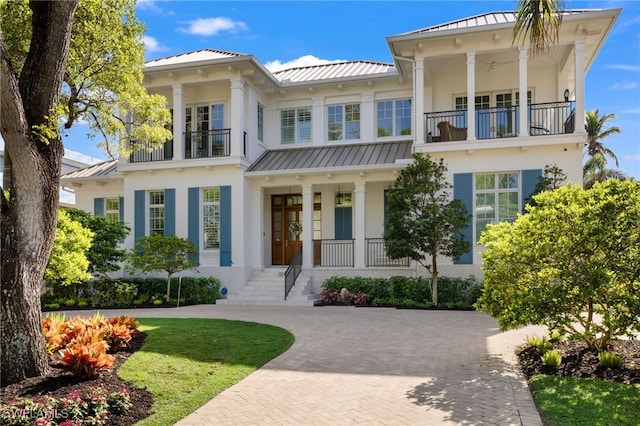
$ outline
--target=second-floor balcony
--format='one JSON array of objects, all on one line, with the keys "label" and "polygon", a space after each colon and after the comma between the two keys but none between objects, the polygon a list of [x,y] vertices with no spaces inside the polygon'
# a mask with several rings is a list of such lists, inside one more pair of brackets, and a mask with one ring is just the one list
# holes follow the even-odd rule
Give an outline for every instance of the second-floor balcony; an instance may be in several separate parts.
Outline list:
[{"label": "second-floor balcony", "polygon": [[[185,159],[227,157],[230,155],[230,143],[231,129],[220,129],[216,130],[187,132],[183,132],[183,150]],[[169,140],[160,147],[150,150],[143,146],[136,147],[129,158],[130,163],[150,162],[170,160],[174,159],[174,149],[173,140]],[[246,144],[246,135],[245,137],[245,146]]]},{"label": "second-floor balcony", "polygon": [[[574,107],[574,101],[564,101],[547,103],[529,104],[527,114],[527,122],[524,129],[521,128],[519,105],[504,106],[487,108],[479,108],[475,110],[475,140],[515,137],[521,135],[523,129],[529,136],[555,135],[573,133],[575,128]],[[456,109],[458,110],[424,113],[426,142],[464,141],[469,139],[468,130],[468,109]]]}]

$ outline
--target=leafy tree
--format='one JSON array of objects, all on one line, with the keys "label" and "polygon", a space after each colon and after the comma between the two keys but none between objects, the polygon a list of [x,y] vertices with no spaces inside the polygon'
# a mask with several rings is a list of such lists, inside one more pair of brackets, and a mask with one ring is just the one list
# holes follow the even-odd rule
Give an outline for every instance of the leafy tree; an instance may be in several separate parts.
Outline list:
[{"label": "leafy tree", "polygon": [[490,226],[479,240],[487,249],[483,255],[484,291],[476,306],[496,318],[502,330],[533,324],[548,326],[552,330],[583,340],[589,347],[604,350],[615,337],[640,331],[640,239],[640,182],[611,180],[604,183],[597,183],[588,191],[577,185],[568,185],[551,192],[544,192],[536,196],[537,207],[527,207],[528,213],[520,216],[512,223],[502,223]]},{"label": "leafy tree", "polygon": [[549,46],[556,44],[559,40],[559,31],[562,21],[564,2],[561,0],[518,0],[516,10],[516,19],[513,30],[512,37],[515,43],[519,40],[521,44],[524,44],[528,37],[531,52],[534,56],[544,53]]},{"label": "leafy tree", "polygon": [[585,123],[585,128],[587,135],[587,140],[586,153],[591,157],[598,155],[611,157],[615,161],[616,167],[619,167],[618,159],[614,153],[602,143],[602,140],[614,134],[618,134],[622,133],[621,129],[616,126],[608,128],[604,128],[610,120],[615,119],[616,115],[614,114],[608,114],[600,116],[599,109],[586,112]]},{"label": "leafy tree", "polygon": [[603,155],[599,153],[589,157],[583,167],[583,186],[586,190],[590,188],[597,182],[604,182],[611,179],[625,180],[630,178],[622,171],[615,169],[610,169],[606,167],[607,162]]},{"label": "leafy tree", "polygon": [[545,166],[542,176],[539,177],[533,192],[527,199],[526,201],[533,206],[536,204],[534,196],[542,192],[555,190],[561,186],[567,180],[567,176],[555,163],[553,166],[549,165]]},{"label": "leafy tree", "polygon": [[171,277],[176,273],[194,268],[199,266],[198,257],[198,252],[194,244],[190,240],[173,235],[169,236],[156,234],[154,235],[140,237],[134,247],[129,254],[129,264],[128,268],[130,272],[140,271],[144,273],[160,271],[167,271],[167,287],[166,298],[170,298],[170,291]]},{"label": "leafy tree", "polygon": [[89,261],[86,254],[92,244],[93,232],[85,227],[79,222],[75,220],[62,209],[58,215],[58,222],[52,251],[44,276],[45,280],[53,285],[62,286],[67,286],[80,281],[86,281],[90,279],[91,275],[88,271],[89,265]]},{"label": "leafy tree", "polygon": [[[143,47],[141,43],[142,27],[134,16],[134,0],[89,0],[45,1],[9,0],[0,3],[0,85],[2,132],[5,148],[0,224],[2,239],[0,284],[2,288],[0,314],[1,351],[0,367],[3,384],[46,373],[48,365],[40,324],[40,287],[53,245],[57,219],[59,179],[64,148],[60,136],[60,118],[67,129],[81,118],[92,125],[104,138],[104,142],[121,143],[130,137],[152,148],[164,142],[170,135],[163,125],[171,118],[161,98],[147,95],[140,87],[142,79]],[[128,124],[140,125],[130,135]],[[123,117],[131,117],[131,124],[118,117]]]},{"label": "leafy tree", "polygon": [[129,234],[130,230],[122,221],[110,221],[102,216],[94,216],[89,213],[82,210],[72,208],[67,210],[68,215],[74,220],[79,222],[86,228],[90,229],[94,234],[91,246],[87,252],[86,256],[89,262],[89,269],[94,276],[99,274],[105,276],[107,273],[120,270],[120,262],[124,261],[126,257],[126,250],[119,248],[120,241]]},{"label": "leafy tree", "polygon": [[456,258],[469,251],[470,245],[459,232],[469,224],[470,216],[461,200],[451,200],[449,190],[452,186],[446,179],[447,169],[442,158],[437,162],[431,160],[429,155],[414,154],[412,163],[401,171],[388,194],[388,209],[384,237],[388,255],[392,258],[410,257],[425,267],[431,276],[431,292],[434,306],[438,304],[438,276],[437,257],[441,255]]}]

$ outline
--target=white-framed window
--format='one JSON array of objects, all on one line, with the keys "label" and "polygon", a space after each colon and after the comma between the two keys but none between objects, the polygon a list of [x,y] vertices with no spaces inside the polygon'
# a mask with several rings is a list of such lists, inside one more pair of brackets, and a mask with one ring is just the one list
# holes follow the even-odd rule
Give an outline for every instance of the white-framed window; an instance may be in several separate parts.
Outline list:
[{"label": "white-framed window", "polygon": [[105,198],[105,217],[108,222],[120,222],[120,201],[119,197],[114,197],[112,198]]},{"label": "white-framed window", "polygon": [[312,122],[311,109],[309,108],[300,108],[298,109],[289,109],[281,111],[281,144],[305,143],[311,141]]},{"label": "white-framed window", "polygon": [[328,136],[327,137],[329,141],[347,140],[360,139],[360,103],[350,104],[330,106],[327,107]]},{"label": "white-framed window", "polygon": [[257,140],[263,142],[264,140],[264,108],[262,105],[258,103],[257,106]]},{"label": "white-framed window", "polygon": [[165,225],[165,194],[163,189],[158,191],[148,191],[149,203],[149,235],[155,235],[157,234],[164,235]]},{"label": "white-framed window", "polygon": [[213,187],[209,188],[202,188],[202,219],[203,241],[203,248],[206,250],[219,249],[220,245],[220,191],[219,187]]},{"label": "white-framed window", "polygon": [[401,99],[397,100],[377,101],[377,132],[379,137],[410,135],[412,134],[411,121],[411,99]]},{"label": "white-framed window", "polygon": [[513,222],[520,211],[520,174],[517,172],[504,172],[506,173],[477,174],[474,176],[475,202],[475,238],[477,242],[480,237],[482,232],[486,230],[488,224],[495,224],[502,221]]}]

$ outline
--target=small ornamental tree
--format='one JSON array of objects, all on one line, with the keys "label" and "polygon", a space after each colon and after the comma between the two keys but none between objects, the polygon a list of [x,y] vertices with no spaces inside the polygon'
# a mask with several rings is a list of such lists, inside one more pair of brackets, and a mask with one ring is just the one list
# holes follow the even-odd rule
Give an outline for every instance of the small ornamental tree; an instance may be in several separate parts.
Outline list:
[{"label": "small ornamental tree", "polygon": [[62,286],[68,286],[75,283],[88,280],[92,277],[88,271],[89,265],[89,261],[86,256],[86,252],[91,246],[94,233],[90,230],[82,226],[80,222],[71,219],[65,210],[60,210],[58,214],[58,219],[53,248],[44,275],[45,280],[53,285]]},{"label": "small ornamental tree", "polygon": [[198,257],[198,252],[194,244],[190,240],[173,235],[167,236],[158,234],[154,235],[140,237],[128,256],[129,262],[128,268],[130,272],[140,271],[144,273],[159,271],[164,271],[168,273],[166,299],[168,300],[170,296],[170,289],[171,279],[174,274],[182,271],[192,269],[199,266]]},{"label": "small ornamental tree", "polygon": [[640,329],[640,182],[611,180],[604,183],[596,183],[592,189],[586,190],[577,185],[567,185],[550,192],[544,192],[535,196],[536,207],[527,207],[528,213],[520,216],[512,223],[501,223],[489,227],[479,240],[487,249],[483,255],[484,291],[476,306],[497,319],[502,330],[533,324],[546,326],[551,330],[583,340],[589,347],[604,351],[613,338],[624,335],[631,336]]},{"label": "small ornamental tree", "polygon": [[437,260],[438,256],[446,256],[454,259],[469,251],[470,245],[459,232],[469,224],[470,216],[461,200],[452,200],[449,191],[452,186],[446,179],[447,169],[442,158],[438,162],[432,161],[429,155],[414,154],[412,163],[401,171],[388,194],[387,214],[384,237],[387,253],[392,258],[409,257],[417,261],[428,270],[431,276],[431,289],[433,305],[438,305],[438,273]]}]

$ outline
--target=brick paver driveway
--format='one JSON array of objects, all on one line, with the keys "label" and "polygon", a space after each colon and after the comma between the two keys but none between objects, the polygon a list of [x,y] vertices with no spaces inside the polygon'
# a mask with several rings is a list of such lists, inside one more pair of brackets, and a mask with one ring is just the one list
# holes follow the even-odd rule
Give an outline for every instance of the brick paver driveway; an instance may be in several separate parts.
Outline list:
[{"label": "brick paver driveway", "polygon": [[[289,350],[240,382],[222,393],[181,421],[178,425],[337,425],[360,424],[395,425],[542,425],[526,384],[516,365],[513,348],[523,343],[525,336],[544,333],[541,329],[532,327],[500,334],[495,320],[479,312],[405,310],[381,308],[329,307],[305,307],[301,308],[203,305],[176,309],[153,309],[135,311],[136,317],[192,317],[242,320],[273,324],[287,329],[295,335],[296,341]],[[104,311],[105,316],[116,315],[119,311]]]}]

